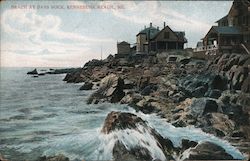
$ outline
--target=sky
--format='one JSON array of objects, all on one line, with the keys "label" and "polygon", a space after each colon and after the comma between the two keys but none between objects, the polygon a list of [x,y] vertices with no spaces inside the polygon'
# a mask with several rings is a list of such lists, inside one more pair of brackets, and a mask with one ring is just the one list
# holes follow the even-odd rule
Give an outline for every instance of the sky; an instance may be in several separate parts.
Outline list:
[{"label": "sky", "polygon": [[84,63],[92,59],[101,59],[101,50],[103,59],[110,54],[116,54],[117,50],[116,46],[117,42],[126,41],[132,44],[136,43],[136,34],[151,22],[156,27],[163,28],[163,21],[174,31],[185,31],[188,42],[184,47],[195,47],[197,42],[204,37],[212,25],[216,25],[216,21],[227,14],[232,4],[232,1],[93,1],[39,1],[27,1],[0,1],[1,12],[1,44],[0,67],[79,67],[84,65]]}]

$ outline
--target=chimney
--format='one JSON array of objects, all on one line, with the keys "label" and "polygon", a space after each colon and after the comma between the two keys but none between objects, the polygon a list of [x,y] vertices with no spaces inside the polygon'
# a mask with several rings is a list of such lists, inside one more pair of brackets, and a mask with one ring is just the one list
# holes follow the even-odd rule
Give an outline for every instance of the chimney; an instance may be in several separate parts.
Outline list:
[{"label": "chimney", "polygon": [[152,22],[150,22],[150,27],[152,27]]},{"label": "chimney", "polygon": [[164,22],[164,29],[166,26],[166,22]]},{"label": "chimney", "polygon": [[144,29],[146,29],[146,25],[145,24]]},{"label": "chimney", "polygon": [[159,26],[157,26],[157,30],[159,30]]}]

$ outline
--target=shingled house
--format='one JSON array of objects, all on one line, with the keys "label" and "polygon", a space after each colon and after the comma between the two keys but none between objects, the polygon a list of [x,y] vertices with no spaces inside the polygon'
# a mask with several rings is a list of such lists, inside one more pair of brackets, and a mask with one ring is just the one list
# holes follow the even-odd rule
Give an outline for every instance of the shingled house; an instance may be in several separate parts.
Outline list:
[{"label": "shingled house", "polygon": [[165,21],[164,24],[164,26],[162,30],[159,30],[159,27],[153,27],[152,23],[150,23],[150,26],[146,28],[146,27],[136,35],[136,47],[137,53],[163,52],[164,51],[170,50],[183,49],[184,48],[184,44],[187,43],[187,39],[185,37],[185,32],[179,32],[173,31],[170,27],[165,25]]},{"label": "shingled house", "polygon": [[246,53],[250,54],[250,0],[234,0],[233,4],[228,14],[216,22],[218,23],[218,26],[212,26],[210,30],[208,32],[203,39],[203,45],[200,45],[200,41],[195,50],[194,48],[194,52],[205,52],[205,55],[215,55],[219,53],[220,52],[235,53],[239,52],[242,53]]}]

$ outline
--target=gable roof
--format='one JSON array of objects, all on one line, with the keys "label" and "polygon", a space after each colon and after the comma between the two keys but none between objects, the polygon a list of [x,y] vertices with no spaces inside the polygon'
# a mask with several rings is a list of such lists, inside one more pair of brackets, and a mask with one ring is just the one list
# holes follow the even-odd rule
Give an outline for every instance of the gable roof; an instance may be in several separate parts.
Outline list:
[{"label": "gable roof", "polygon": [[218,23],[220,21],[222,21],[226,19],[227,19],[228,15],[225,16],[215,22]]},{"label": "gable roof", "polygon": [[139,32],[136,36],[138,36],[140,34],[146,34],[148,38],[149,37],[151,39],[160,31],[158,29],[152,26],[153,27],[148,27]]}]

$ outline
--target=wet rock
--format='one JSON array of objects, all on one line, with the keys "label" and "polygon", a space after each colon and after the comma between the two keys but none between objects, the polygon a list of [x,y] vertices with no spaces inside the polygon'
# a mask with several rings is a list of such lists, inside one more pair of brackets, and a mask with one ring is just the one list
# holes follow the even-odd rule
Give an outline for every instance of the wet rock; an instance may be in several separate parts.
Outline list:
[{"label": "wet rock", "polygon": [[226,78],[219,75],[215,75],[211,81],[210,89],[211,88],[212,89],[217,89],[222,91],[227,89],[228,82]]},{"label": "wet rock", "polygon": [[127,149],[126,148],[121,142],[117,141],[114,146],[113,151],[113,157],[114,161],[139,161],[148,160],[152,160],[152,156],[151,158],[149,151],[145,148],[141,147],[136,147],[129,150]]},{"label": "wet rock", "polygon": [[79,90],[91,90],[94,84],[91,82],[85,82],[83,86],[81,86]]},{"label": "wet rock", "polygon": [[182,144],[182,150],[185,150],[190,148],[191,147],[195,147],[198,143],[194,141],[186,140],[188,139],[183,139],[182,142],[181,146]]},{"label": "wet rock", "polygon": [[123,90],[124,88],[124,81],[123,79],[119,77],[114,74],[110,74],[101,80],[100,87],[95,93],[91,95],[87,102],[90,103],[92,103],[96,101],[94,100],[101,101],[99,100],[106,101],[113,103],[116,103],[120,101],[124,96],[125,94]]},{"label": "wet rock", "polygon": [[193,96],[196,97],[203,97],[207,90],[207,87],[203,86],[200,86],[196,88],[195,89],[192,93]]},{"label": "wet rock", "polygon": [[37,69],[35,69],[29,72],[26,73],[29,75],[37,75],[38,74]]},{"label": "wet rock", "polygon": [[204,142],[199,144],[196,147],[190,150],[190,154],[188,158],[185,160],[231,160],[234,158],[229,154],[221,147],[213,143],[209,142]]},{"label": "wet rock", "polygon": [[108,114],[104,122],[103,128],[102,128],[101,132],[107,134],[108,134],[114,130],[116,129],[119,130],[124,129],[128,129],[126,128],[132,129],[136,128],[136,124],[140,124],[146,126],[145,121],[144,121],[140,118],[135,115],[130,113],[112,112]]},{"label": "wet rock", "polygon": [[61,154],[60,154],[56,156],[50,156],[48,157],[44,156],[37,159],[36,161],[69,161],[69,158],[68,158]]}]

